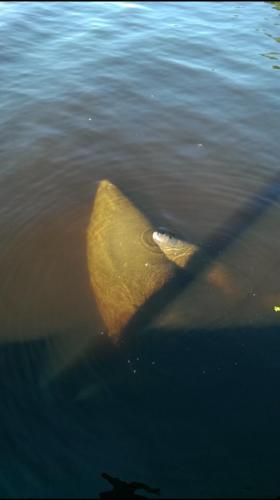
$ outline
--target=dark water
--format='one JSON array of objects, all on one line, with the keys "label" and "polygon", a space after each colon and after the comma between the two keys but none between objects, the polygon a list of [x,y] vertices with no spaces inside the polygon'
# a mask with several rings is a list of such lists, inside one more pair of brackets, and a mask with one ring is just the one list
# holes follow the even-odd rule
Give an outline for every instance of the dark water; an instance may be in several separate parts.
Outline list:
[{"label": "dark water", "polygon": [[279,202],[274,199],[266,211],[236,239],[218,259],[227,267],[235,294],[225,294],[198,279],[165,311],[150,331],[122,343],[116,349],[105,336],[100,336],[101,328],[89,282],[86,257],[86,230],[98,181],[105,178],[112,180],[141,209],[154,225],[166,227],[199,246],[223,226],[230,237],[234,228],[226,223],[250,198],[263,190],[279,171],[280,11],[271,3],[244,2],[210,3],[127,2],[90,3],[0,3],[1,114],[0,283],[0,326],[2,345],[0,352],[1,443],[0,496],[95,496],[107,486],[100,474],[104,471],[131,481],[141,481],[161,488],[162,496],[193,497],[275,497],[280,495],[279,466],[279,392],[280,314],[273,309],[280,304],[279,271],[280,267]]}]

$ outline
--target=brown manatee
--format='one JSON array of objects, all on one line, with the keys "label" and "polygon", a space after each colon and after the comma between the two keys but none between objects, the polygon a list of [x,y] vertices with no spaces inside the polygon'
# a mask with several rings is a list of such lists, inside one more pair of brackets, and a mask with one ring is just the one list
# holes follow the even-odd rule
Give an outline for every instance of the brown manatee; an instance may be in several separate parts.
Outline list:
[{"label": "brown manatee", "polygon": [[[95,198],[87,233],[87,242],[88,264],[91,282],[99,309],[108,333],[112,338],[117,339],[125,326],[142,304],[172,277],[177,266],[186,266],[189,258],[197,251],[198,247],[160,231],[155,231],[150,222],[117,187],[107,180],[103,180],[99,184]],[[215,265],[208,275],[209,280],[216,285],[223,288],[230,293],[231,291],[224,269],[219,265]]]}]

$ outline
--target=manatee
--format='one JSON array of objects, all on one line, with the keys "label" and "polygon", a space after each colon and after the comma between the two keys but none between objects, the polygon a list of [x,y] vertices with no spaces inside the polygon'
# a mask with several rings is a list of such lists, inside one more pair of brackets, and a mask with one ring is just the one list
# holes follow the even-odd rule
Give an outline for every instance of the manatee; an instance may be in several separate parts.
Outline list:
[{"label": "manatee", "polygon": [[[167,282],[172,277],[177,266],[182,267],[186,266],[189,259],[198,249],[196,245],[186,242],[160,230],[155,230],[150,222],[118,188],[107,180],[102,180],[98,186],[90,219],[87,232],[87,249],[88,265],[91,283],[99,310],[107,330],[108,335],[116,340],[120,337],[121,332],[135,313],[147,299]],[[228,286],[228,279],[220,265],[215,265],[208,276],[213,283],[227,290]]]}]

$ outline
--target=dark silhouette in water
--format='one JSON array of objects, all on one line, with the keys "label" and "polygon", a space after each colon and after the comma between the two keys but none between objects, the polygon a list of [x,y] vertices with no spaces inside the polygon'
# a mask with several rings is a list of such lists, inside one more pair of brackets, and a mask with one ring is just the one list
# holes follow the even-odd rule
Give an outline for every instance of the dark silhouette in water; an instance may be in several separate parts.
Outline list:
[{"label": "dark silhouette in water", "polygon": [[148,486],[143,483],[137,482],[133,482],[129,483],[121,480],[115,477],[113,477],[106,473],[102,473],[102,477],[108,481],[113,487],[113,490],[106,492],[100,493],[100,498],[118,498],[116,497],[125,498],[148,498],[141,495],[135,493],[136,490],[141,489],[149,493],[153,493],[159,495],[160,493],[160,489],[152,488]]}]

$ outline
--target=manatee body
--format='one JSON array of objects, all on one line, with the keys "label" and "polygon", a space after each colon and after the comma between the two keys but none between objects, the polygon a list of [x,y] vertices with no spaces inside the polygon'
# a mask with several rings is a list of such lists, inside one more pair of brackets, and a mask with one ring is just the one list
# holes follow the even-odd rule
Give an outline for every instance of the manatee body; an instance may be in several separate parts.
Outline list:
[{"label": "manatee body", "polygon": [[99,183],[88,228],[87,239],[88,265],[91,283],[94,291],[98,307],[110,337],[117,339],[129,320],[143,303],[172,277],[177,266],[184,267],[191,256],[197,250],[196,246],[155,230],[147,219],[119,189],[107,180],[103,180]]},{"label": "manatee body", "polygon": [[[124,327],[141,305],[173,275],[176,264],[166,256],[153,237],[153,227],[143,214],[121,193],[119,189],[107,180],[102,180],[98,187],[88,228],[87,238],[88,264],[91,282],[99,309],[110,336],[117,338]],[[196,250],[193,245],[184,244],[186,254],[190,255]]]}]

